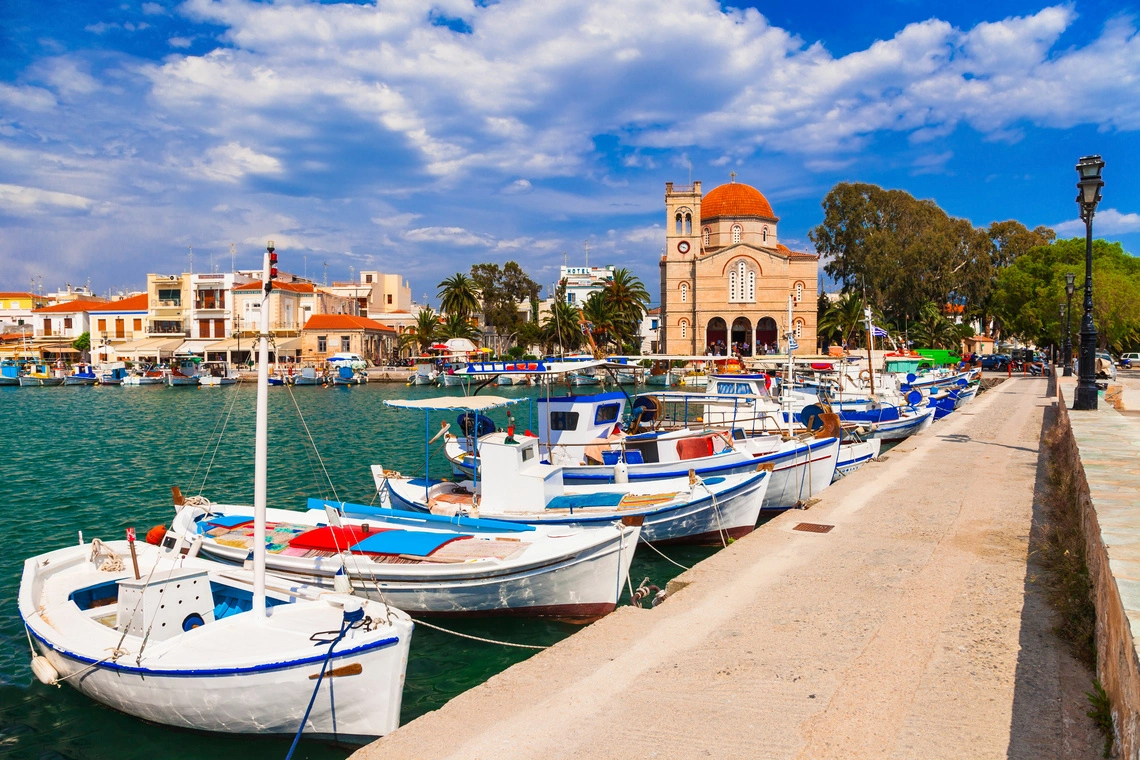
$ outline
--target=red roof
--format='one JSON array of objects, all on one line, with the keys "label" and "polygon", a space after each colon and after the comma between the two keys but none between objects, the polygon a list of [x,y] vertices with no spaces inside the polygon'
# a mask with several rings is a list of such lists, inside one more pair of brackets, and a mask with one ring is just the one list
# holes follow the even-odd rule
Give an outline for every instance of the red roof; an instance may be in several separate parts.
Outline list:
[{"label": "red roof", "polygon": [[[275,290],[304,293],[311,293],[315,292],[315,288],[313,284],[309,283],[300,283],[292,282],[274,281],[273,286]],[[263,283],[260,281],[252,281],[233,286],[233,290],[237,291],[256,290],[261,290]]]},{"label": "red roof", "polygon": [[768,219],[776,219],[768,200],[756,188],[742,183],[733,182],[715,188],[703,196],[701,208],[701,222],[718,217],[760,217]]},{"label": "red roof", "polygon": [[37,298],[44,301],[44,297],[40,296],[38,297],[34,294],[30,292],[0,292],[0,298],[6,299],[11,298]]},{"label": "red roof", "polygon": [[106,303],[103,301],[90,301],[76,300],[74,301],[58,303],[50,306],[34,309],[32,313],[76,313],[89,311],[92,305]]},{"label": "red roof", "polygon": [[140,294],[116,301],[101,303],[87,307],[86,311],[91,312],[112,312],[145,311],[148,309],[148,295],[145,293]]},{"label": "red roof", "polygon": [[304,326],[303,330],[368,330],[395,333],[394,329],[367,318],[352,315],[338,314],[316,314],[311,316]]}]

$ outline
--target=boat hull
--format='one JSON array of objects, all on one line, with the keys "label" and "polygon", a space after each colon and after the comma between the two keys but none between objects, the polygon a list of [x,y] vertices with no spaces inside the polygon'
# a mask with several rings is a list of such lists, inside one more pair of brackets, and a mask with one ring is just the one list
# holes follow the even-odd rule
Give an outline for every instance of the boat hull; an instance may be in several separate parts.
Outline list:
[{"label": "boat hull", "polygon": [[853,472],[867,462],[877,457],[881,449],[881,442],[878,438],[864,441],[845,443],[840,446],[835,473],[833,480],[837,480]]},{"label": "boat hull", "polygon": [[40,387],[59,386],[64,384],[64,378],[60,377],[48,377],[26,376],[19,377],[19,385],[23,387]]}]

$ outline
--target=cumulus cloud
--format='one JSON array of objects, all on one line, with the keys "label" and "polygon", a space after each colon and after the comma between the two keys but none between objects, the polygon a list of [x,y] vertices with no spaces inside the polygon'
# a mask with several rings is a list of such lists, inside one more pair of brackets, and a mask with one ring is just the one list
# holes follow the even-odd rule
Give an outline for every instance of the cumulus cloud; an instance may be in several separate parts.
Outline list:
[{"label": "cumulus cloud", "polygon": [[26,214],[45,213],[51,211],[88,211],[95,205],[91,199],[77,195],[9,184],[0,184],[0,207],[15,214]]},{"label": "cumulus cloud", "polygon": [[495,241],[490,235],[476,233],[461,227],[426,227],[409,230],[403,233],[403,238],[408,241],[420,243],[445,243],[460,246],[481,246],[488,247],[494,245]]},{"label": "cumulus cloud", "polygon": [[[1122,213],[1115,208],[1098,210],[1094,218],[1094,235],[1115,235],[1136,232],[1140,231],[1140,213]],[[1085,224],[1077,218],[1052,225],[1059,236],[1073,236],[1085,234]]]},{"label": "cumulus cloud", "polygon": [[234,142],[208,149],[204,158],[194,163],[194,171],[199,172],[210,178],[227,182],[236,182],[246,175],[267,175],[280,174],[282,170],[281,161],[271,156],[259,153],[248,147]]}]

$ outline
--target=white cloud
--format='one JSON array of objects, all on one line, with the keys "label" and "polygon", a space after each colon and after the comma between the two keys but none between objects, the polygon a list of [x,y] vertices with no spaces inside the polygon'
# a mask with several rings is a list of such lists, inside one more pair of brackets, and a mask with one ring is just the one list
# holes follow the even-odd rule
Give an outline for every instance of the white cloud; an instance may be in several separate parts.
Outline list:
[{"label": "white cloud", "polygon": [[944,173],[946,170],[946,164],[953,156],[953,151],[945,151],[937,154],[926,154],[918,156],[912,163],[915,174],[925,174]]},{"label": "white cloud", "polygon": [[168,12],[165,7],[158,3],[152,2],[144,2],[141,7],[142,12],[146,15],[168,15]]},{"label": "white cloud", "polygon": [[529,192],[533,189],[531,183],[525,179],[518,179],[507,186],[503,191],[506,194],[516,194]]},{"label": "white cloud", "polygon": [[493,246],[495,242],[491,236],[473,232],[461,227],[425,227],[409,230],[403,233],[403,239],[418,243],[445,243],[460,246]]},{"label": "white cloud", "polygon": [[[1113,208],[1100,210],[1095,214],[1093,226],[1094,235],[1117,235],[1140,231],[1140,213],[1122,213]],[[1085,224],[1078,219],[1074,219],[1051,225],[1060,237],[1068,236],[1085,235]]]},{"label": "white cloud", "polygon": [[16,108],[31,111],[50,111],[57,105],[55,98],[50,91],[41,88],[30,86],[15,86],[0,82],[0,102]]},{"label": "white cloud", "polygon": [[204,159],[195,162],[193,170],[213,179],[228,182],[236,182],[247,174],[260,175],[281,174],[282,166],[279,160],[271,156],[259,153],[248,147],[234,142],[208,149]]},{"label": "white cloud", "polygon": [[401,213],[399,214],[393,214],[385,216],[376,216],[371,218],[372,222],[383,227],[404,228],[423,215],[412,213]]},{"label": "white cloud", "polygon": [[113,29],[121,28],[119,24],[115,23],[101,22],[88,25],[84,27],[86,31],[91,32],[97,35],[101,35],[110,30]]},{"label": "white cloud", "polygon": [[192,43],[192,39],[190,38],[179,36],[173,36],[168,39],[168,43],[172,48],[182,49],[189,48]]},{"label": "white cloud", "polygon": [[77,195],[9,184],[0,184],[0,207],[17,214],[40,213],[51,211],[88,211],[95,205],[91,199]]}]

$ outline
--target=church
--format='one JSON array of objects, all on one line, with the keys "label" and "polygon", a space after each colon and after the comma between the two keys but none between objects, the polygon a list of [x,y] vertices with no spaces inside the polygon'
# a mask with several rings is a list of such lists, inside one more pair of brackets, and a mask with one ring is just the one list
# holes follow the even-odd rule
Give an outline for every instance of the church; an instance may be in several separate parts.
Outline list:
[{"label": "church", "polygon": [[781,353],[787,351],[788,296],[793,298],[791,328],[798,346],[794,354],[811,354],[816,352],[818,255],[793,251],[778,242],[777,219],[766,197],[754,187],[736,182],[734,172],[731,181],[703,195],[699,180],[689,187],[666,183],[666,250],[660,261],[661,309],[659,352],[676,355],[732,354],[750,356],[764,353],[765,347],[776,346]]}]

